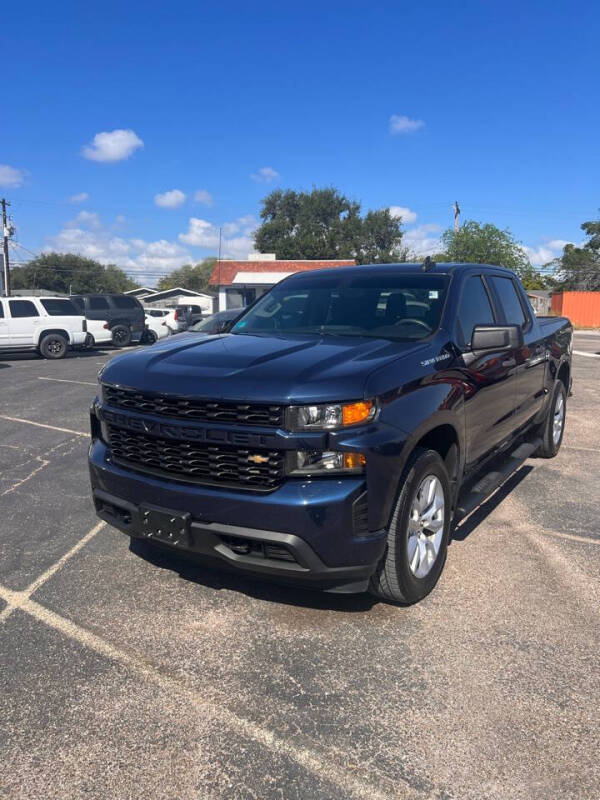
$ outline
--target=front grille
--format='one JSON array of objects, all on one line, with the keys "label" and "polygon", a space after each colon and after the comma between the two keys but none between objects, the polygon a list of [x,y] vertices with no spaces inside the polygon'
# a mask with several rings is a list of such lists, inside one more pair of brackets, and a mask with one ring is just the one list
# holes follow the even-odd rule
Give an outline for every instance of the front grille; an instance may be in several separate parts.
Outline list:
[{"label": "front grille", "polygon": [[103,393],[105,402],[110,405],[129,410],[178,418],[274,427],[282,427],[284,423],[284,407],[279,405],[262,405],[224,402],[163,395],[119,388],[104,384]]},{"label": "front grille", "polygon": [[[284,453],[279,451],[239,449],[155,438],[109,425],[108,430],[111,450],[114,460],[148,472],[187,481],[258,490],[271,490],[280,485],[284,477]],[[255,464],[251,459],[257,456],[267,459],[264,463]]]}]

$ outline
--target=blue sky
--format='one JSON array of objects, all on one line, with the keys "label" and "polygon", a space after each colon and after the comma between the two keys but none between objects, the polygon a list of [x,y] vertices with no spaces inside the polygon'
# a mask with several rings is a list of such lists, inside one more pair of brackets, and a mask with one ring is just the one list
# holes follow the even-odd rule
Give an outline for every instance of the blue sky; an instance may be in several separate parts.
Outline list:
[{"label": "blue sky", "polygon": [[[464,217],[509,227],[528,248],[535,263],[557,254],[563,241],[581,241],[580,222],[597,217],[600,195],[597,35],[600,6],[592,2],[326,2],[166,2],[84,4],[59,2],[16,4],[3,10],[0,33],[3,68],[3,122],[0,132],[0,193],[9,198],[20,244],[36,253],[49,246],[115,262],[150,282],[182,263],[216,252],[217,227],[223,226],[225,255],[246,257],[262,196],[275,187],[335,186],[367,208],[403,208],[407,242],[421,254],[435,247],[440,231],[452,222],[452,202],[458,198]],[[13,258],[27,258],[27,252],[15,248]]]}]

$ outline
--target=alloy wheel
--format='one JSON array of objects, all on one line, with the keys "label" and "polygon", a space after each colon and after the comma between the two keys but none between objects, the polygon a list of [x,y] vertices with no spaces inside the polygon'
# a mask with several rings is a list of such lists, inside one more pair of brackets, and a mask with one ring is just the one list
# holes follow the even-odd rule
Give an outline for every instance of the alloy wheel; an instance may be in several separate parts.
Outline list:
[{"label": "alloy wheel", "polygon": [[438,557],[444,532],[445,514],[445,503],[443,487],[438,477],[434,475],[428,475],[421,482],[413,498],[409,514],[408,525],[407,551],[409,567],[414,576],[418,578],[423,578],[430,572]]}]

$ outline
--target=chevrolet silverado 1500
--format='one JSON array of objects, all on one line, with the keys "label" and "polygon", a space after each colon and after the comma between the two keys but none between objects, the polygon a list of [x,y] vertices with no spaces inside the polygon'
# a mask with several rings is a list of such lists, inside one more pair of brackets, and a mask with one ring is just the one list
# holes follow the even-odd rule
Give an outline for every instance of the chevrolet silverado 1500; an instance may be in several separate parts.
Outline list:
[{"label": "chevrolet silverado 1500", "polygon": [[368,589],[389,601],[414,604],[432,590],[443,568],[452,527],[485,500],[529,456],[553,457],[561,445],[571,378],[572,326],[565,318],[536,318],[515,274],[498,266],[427,263],[363,266],[298,273],[280,282],[243,314],[228,333],[202,337],[190,333],[113,359],[100,374],[100,392],[91,409],[92,441],[89,458],[94,502],[99,516],[126,534],[254,574],[335,591],[356,592]]}]

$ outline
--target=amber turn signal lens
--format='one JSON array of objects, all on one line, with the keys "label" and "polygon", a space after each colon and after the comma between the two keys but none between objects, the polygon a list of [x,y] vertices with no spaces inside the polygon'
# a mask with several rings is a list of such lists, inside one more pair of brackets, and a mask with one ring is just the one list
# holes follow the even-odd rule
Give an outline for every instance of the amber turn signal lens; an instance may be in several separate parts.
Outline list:
[{"label": "amber turn signal lens", "polygon": [[344,405],[342,410],[343,426],[360,423],[368,419],[372,415],[373,405],[372,401],[362,401]]},{"label": "amber turn signal lens", "polygon": [[361,453],[357,453],[345,452],[343,455],[343,467],[346,469],[356,469],[365,466],[366,462],[366,456]]}]

